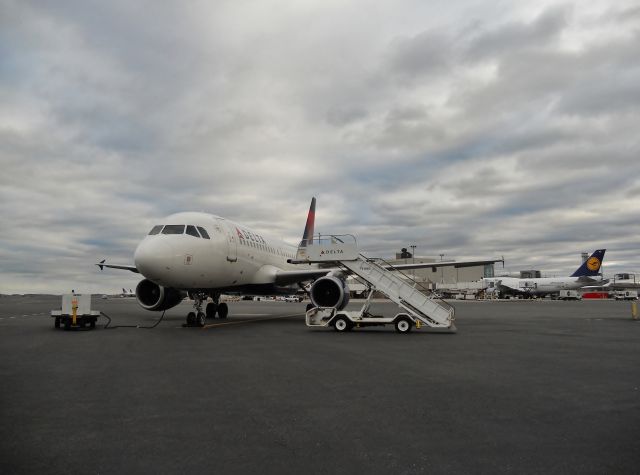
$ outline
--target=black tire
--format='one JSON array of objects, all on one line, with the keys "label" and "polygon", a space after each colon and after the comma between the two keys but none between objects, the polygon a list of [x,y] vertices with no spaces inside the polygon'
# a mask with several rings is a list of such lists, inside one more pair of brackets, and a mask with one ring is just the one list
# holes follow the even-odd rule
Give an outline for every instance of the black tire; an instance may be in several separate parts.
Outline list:
[{"label": "black tire", "polygon": [[398,333],[409,333],[411,330],[413,326],[413,322],[407,317],[400,317],[395,320],[394,324],[395,328]]},{"label": "black tire", "polygon": [[71,327],[71,322],[69,318],[66,318],[64,322],[64,328],[65,330],[69,330]]},{"label": "black tire", "polygon": [[312,309],[316,307],[311,303],[310,303],[306,305],[306,309],[305,312],[307,312]]},{"label": "black tire", "polygon": [[61,323],[60,321],[60,317],[55,317],[54,327],[56,328],[60,328]]},{"label": "black tire", "polygon": [[206,309],[206,317],[210,319],[216,318],[215,317],[218,310],[218,306],[213,302],[211,302],[207,304]]},{"label": "black tire", "polygon": [[93,329],[95,329],[96,325],[96,320],[91,320],[90,324],[90,328]]},{"label": "black tire", "polygon": [[333,320],[332,324],[337,332],[346,332],[351,330],[352,328],[352,323],[347,317],[340,315]]},{"label": "black tire", "polygon": [[206,322],[206,314],[203,312],[198,312],[197,317],[197,325],[200,327],[204,327],[204,326]]},{"label": "black tire", "polygon": [[187,325],[194,325],[196,321],[196,314],[193,312],[189,312],[187,315],[186,319],[187,321]]},{"label": "black tire", "polygon": [[228,306],[226,303],[223,303],[219,304],[217,309],[218,317],[221,319],[226,319],[228,315],[229,311]]}]

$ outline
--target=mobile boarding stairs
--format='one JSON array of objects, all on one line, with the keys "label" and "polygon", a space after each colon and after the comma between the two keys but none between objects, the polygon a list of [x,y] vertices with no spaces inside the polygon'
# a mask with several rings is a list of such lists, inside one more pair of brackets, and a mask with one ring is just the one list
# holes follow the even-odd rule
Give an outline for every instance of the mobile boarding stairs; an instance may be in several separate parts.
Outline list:
[{"label": "mobile boarding stairs", "polygon": [[[441,300],[425,294],[428,290],[421,287],[419,283],[381,259],[368,258],[359,252],[355,237],[351,235],[318,236],[311,244],[299,247],[296,262],[301,263],[314,263],[334,265],[364,282],[368,289],[368,295],[364,305],[359,311],[339,310],[335,307],[311,307],[306,313],[306,324],[310,327],[323,327],[332,326],[339,332],[348,331],[354,327],[358,327],[393,324],[399,333],[408,333],[413,327],[420,328],[424,325],[429,327],[447,330],[451,333],[456,333],[454,307]],[[393,317],[375,316],[368,312],[374,291],[381,292],[400,307],[401,311]]]}]

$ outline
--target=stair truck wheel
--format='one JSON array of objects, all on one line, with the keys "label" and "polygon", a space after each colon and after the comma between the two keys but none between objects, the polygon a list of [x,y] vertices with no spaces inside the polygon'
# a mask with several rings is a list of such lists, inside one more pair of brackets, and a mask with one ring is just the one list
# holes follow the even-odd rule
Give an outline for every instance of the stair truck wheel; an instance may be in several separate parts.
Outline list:
[{"label": "stair truck wheel", "polygon": [[307,312],[315,307],[314,306],[312,303],[310,303],[306,305],[306,311],[304,312]]},{"label": "stair truck wheel", "polygon": [[408,333],[412,330],[413,322],[407,317],[402,316],[398,318],[397,318],[394,323],[396,331],[399,333]]},{"label": "stair truck wheel", "polygon": [[340,315],[334,319],[332,324],[337,332],[345,332],[351,330],[352,326],[352,323],[346,316]]}]

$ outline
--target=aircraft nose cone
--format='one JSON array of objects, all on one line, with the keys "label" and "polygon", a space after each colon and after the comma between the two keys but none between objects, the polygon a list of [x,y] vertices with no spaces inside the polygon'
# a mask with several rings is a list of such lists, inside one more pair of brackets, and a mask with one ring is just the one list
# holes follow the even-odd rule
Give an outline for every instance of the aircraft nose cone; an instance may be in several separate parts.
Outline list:
[{"label": "aircraft nose cone", "polygon": [[172,269],[173,252],[171,246],[161,239],[156,238],[152,238],[143,241],[137,248],[134,254],[134,261],[137,268],[145,277],[152,278],[158,278]]}]

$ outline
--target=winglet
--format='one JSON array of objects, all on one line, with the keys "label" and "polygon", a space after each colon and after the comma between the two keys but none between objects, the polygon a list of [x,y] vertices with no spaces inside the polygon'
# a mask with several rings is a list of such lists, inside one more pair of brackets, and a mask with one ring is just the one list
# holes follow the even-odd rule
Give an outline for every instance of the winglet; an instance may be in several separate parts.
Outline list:
[{"label": "winglet", "polygon": [[310,206],[306,223],[302,239],[300,243],[300,247],[305,247],[309,245],[313,244],[314,227],[315,219],[315,212],[316,198],[313,196]]},{"label": "winglet", "polygon": [[136,273],[140,273],[138,269],[134,266],[128,265],[119,265],[107,264],[105,263],[106,259],[103,259],[103,260],[96,264],[95,265],[99,267],[102,271],[105,268],[111,268],[115,269],[126,270]]},{"label": "winglet", "polygon": [[606,249],[599,249],[594,252],[570,277],[581,277],[588,276],[590,277],[599,275],[600,269],[605,255]]}]

